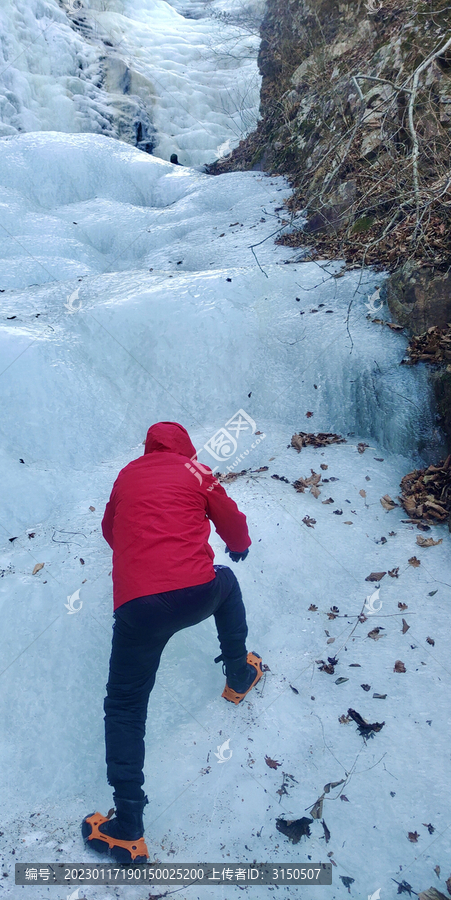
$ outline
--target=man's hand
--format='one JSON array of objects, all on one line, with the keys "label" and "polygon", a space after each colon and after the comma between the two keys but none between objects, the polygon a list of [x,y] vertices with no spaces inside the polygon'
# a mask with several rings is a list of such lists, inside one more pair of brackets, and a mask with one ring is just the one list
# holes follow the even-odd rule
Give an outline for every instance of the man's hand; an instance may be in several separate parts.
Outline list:
[{"label": "man's hand", "polygon": [[232,551],[226,546],[225,551],[225,553],[229,554],[231,558],[232,561],[237,562],[241,560],[244,560],[247,556],[249,551],[247,548],[246,550],[242,552]]}]

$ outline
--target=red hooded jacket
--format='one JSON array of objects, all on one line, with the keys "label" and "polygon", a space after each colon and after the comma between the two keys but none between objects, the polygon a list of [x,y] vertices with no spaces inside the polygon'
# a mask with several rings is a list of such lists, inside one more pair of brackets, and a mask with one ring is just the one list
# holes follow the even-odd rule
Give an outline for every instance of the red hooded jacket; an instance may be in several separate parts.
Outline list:
[{"label": "red hooded jacket", "polygon": [[206,583],[215,577],[213,566],[214,553],[208,542],[211,520],[220,536],[231,550],[243,552],[251,545],[245,516],[217,481],[208,467],[191,462],[196,452],[186,430],[178,423],[161,422],[149,427],[143,456],[129,463],[119,474],[114,484],[102,522],[103,535],[113,551],[113,585],[114,609],[134,598]]}]

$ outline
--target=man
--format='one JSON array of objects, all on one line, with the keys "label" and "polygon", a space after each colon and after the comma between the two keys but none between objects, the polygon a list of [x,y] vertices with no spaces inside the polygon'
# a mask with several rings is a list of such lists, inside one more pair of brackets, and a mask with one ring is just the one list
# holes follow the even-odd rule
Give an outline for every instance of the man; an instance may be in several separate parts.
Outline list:
[{"label": "man", "polygon": [[103,534],[113,551],[114,626],[107,695],[104,702],[107,780],[114,788],[115,817],[111,819],[97,812],[83,819],[82,832],[86,845],[102,853],[108,852],[120,863],[147,862],[148,852],[143,835],[143,810],[148,801],[143,790],[144,741],[148,702],[164,647],[174,633],[214,615],[221,649],[226,685],[222,696],[236,703],[241,701],[262,676],[261,658],[256,654],[246,652],[247,622],[238,581],[229,567],[213,565],[214,553],[208,542],[211,519],[234,562],[246,559],[250,542],[245,516],[208,469],[197,462],[195,449],[186,430],[175,422],[161,422],[149,427],[143,456],[129,463],[117,476],[102,522]]}]

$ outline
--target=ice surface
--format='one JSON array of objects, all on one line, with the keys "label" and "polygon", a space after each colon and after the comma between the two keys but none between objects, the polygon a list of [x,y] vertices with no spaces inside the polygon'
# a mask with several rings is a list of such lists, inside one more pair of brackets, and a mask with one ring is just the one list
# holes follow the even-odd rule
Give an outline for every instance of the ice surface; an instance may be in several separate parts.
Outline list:
[{"label": "ice surface", "polygon": [[237,16],[237,2],[184,3],[179,12],[164,0],[42,0],[3,0],[0,12],[0,31],[4,37],[0,45],[0,137],[27,131],[95,132],[117,137],[165,159],[177,152],[180,163],[193,165],[206,163],[229,151],[255,125],[258,115],[260,78],[257,67],[258,27],[262,3],[251,4]]},{"label": "ice surface", "polygon": [[[407,881],[417,893],[433,884],[444,893],[451,855],[449,768],[450,670],[447,656],[450,592],[449,531],[441,526],[428,532],[443,543],[422,550],[400,507],[386,513],[379,500],[386,492],[396,500],[402,475],[442,453],[426,368],[400,368],[407,338],[371,321],[369,298],[384,278],[369,271],[340,274],[340,264],[302,262],[300,253],[273,244],[273,233],[283,228],[281,206],[289,191],[286,181],[251,171],[213,178],[189,168],[175,167],[105,135],[65,133],[55,114],[51,129],[0,139],[0,306],[2,481],[0,600],[2,622],[0,784],[2,803],[0,891],[5,898],[67,897],[74,889],[14,887],[14,861],[99,861],[81,842],[80,820],[95,809],[106,812],[112,804],[104,765],[103,708],[112,627],[111,554],[99,531],[105,503],[119,468],[140,454],[148,425],[160,419],[181,421],[189,430],[202,462],[228,471],[252,470],[226,486],[247,517],[253,544],[248,559],[237,567],[249,620],[249,648],[258,651],[269,668],[262,683],[238,709],[220,698],[225,679],[213,660],[218,647],[212,620],[174,637],[166,649],[149,706],[146,765],[146,835],[152,859],[175,862],[264,860],[286,862],[334,860],[332,888],[278,888],[280,896],[332,900],[348,895],[340,876],[354,878],[349,894],[360,900],[381,889],[381,899],[396,896],[396,882]],[[304,817],[327,783],[343,778],[347,784],[326,796],[323,813],[331,837],[327,845],[321,821],[313,822],[311,838],[293,846],[275,827],[275,819]],[[262,435],[242,435],[230,456],[217,462],[208,454],[208,440],[241,409]],[[321,450],[288,448],[293,432],[339,431],[347,442]],[[91,900],[115,897],[146,900],[150,889],[88,886],[78,892]],[[338,722],[350,706],[385,727],[365,743],[353,723]],[[185,888],[176,896],[206,900],[239,896],[237,886]],[[357,618],[376,587],[364,578],[397,567],[400,577],[382,577],[376,612],[360,623]],[[294,491],[290,482],[313,471],[323,475],[320,497]],[[229,564],[222,541],[212,532],[216,563]],[[232,758],[219,765],[214,752],[229,738]],[[318,661],[338,656],[334,675],[319,671]],[[78,590],[82,607],[72,615],[64,605]],[[251,887],[244,894],[262,900],[276,890]],[[17,5],[16,26],[31,20]],[[376,625],[384,628],[379,641],[367,636]],[[397,658],[405,662],[406,674],[392,671]],[[167,24],[176,14],[168,8],[160,18]],[[419,833],[418,843],[409,843],[408,831]],[[265,754],[282,764],[269,769]],[[125,13],[109,8],[110,20]]]}]

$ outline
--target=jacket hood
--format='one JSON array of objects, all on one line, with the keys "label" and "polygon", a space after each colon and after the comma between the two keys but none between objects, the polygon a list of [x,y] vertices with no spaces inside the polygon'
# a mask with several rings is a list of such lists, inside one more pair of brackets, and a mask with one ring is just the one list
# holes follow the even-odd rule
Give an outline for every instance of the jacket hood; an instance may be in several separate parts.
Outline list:
[{"label": "jacket hood", "polygon": [[196,450],[185,428],[179,424],[174,422],[160,422],[151,426],[148,431],[145,446],[145,454],[153,452],[171,452],[180,454],[189,458],[196,458]]}]

